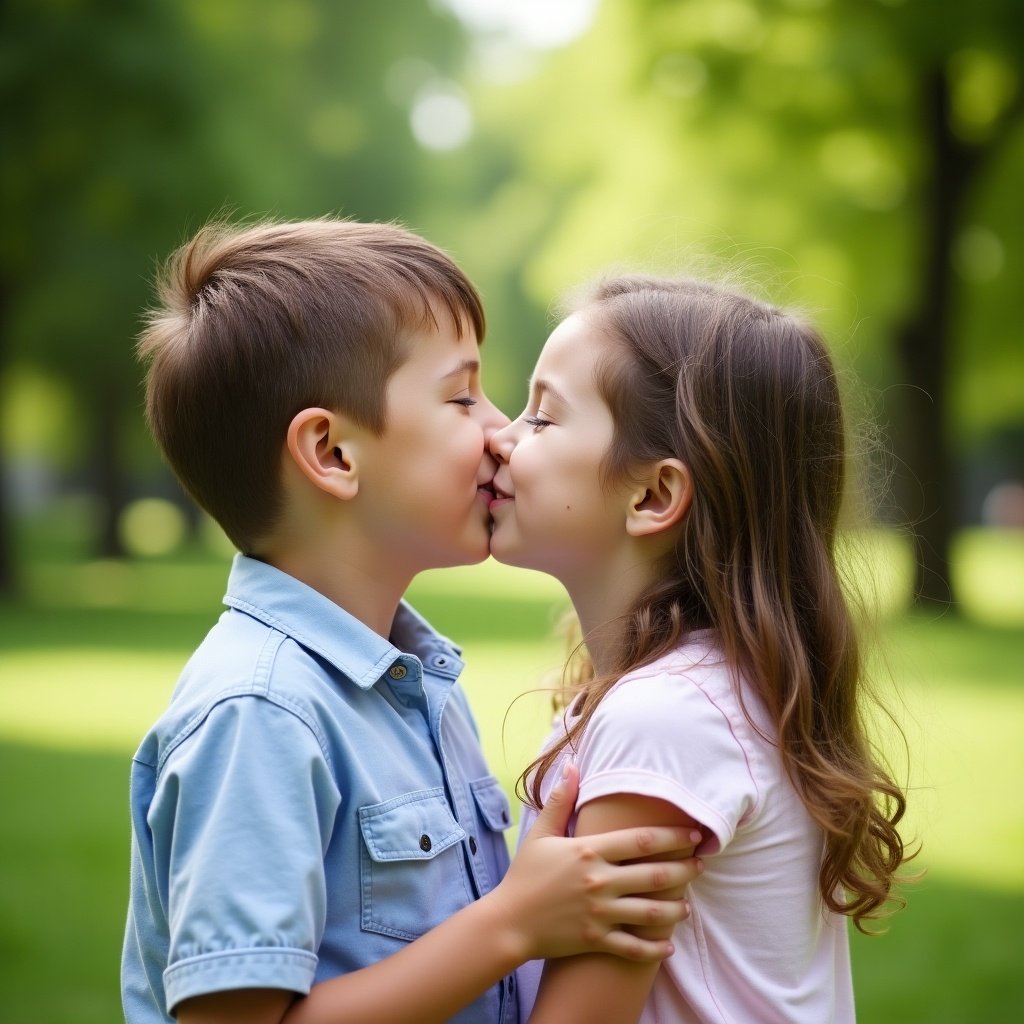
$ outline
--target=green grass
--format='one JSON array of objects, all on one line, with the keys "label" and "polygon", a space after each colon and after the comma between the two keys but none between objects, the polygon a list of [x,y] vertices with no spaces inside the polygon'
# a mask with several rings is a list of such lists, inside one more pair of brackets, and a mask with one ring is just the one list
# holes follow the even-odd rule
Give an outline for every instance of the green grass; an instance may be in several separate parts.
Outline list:
[{"label": "green grass", "polygon": [[[41,1024],[98,1024],[119,1019],[118,964],[125,911],[128,854],[127,787],[129,757],[143,730],[164,704],[179,668],[218,612],[225,564],[167,559],[131,566],[69,561],[36,564],[29,573],[30,601],[0,608],[0,776],[3,792],[0,838],[4,883],[0,888],[0,989],[4,994],[3,1019]],[[909,835],[922,839],[925,879],[909,892],[910,908],[892,919],[886,937],[853,939],[856,982],[861,1023],[1015,1020],[1024,1001],[1019,934],[1024,901],[1024,630],[951,618],[899,617],[886,619],[881,627],[892,684],[887,696],[909,744],[909,761],[891,729],[885,741],[896,770],[910,777]],[[429,575],[414,586],[415,600],[440,628],[464,644],[468,665],[465,681],[478,716],[490,761],[508,789],[547,731],[548,696],[531,690],[559,667],[561,651],[549,633],[561,592],[547,579],[490,565]],[[984,550],[980,574],[1013,577],[1006,564],[1024,568],[1012,544],[1002,558]],[[1017,622],[1013,605],[988,622]]]}]

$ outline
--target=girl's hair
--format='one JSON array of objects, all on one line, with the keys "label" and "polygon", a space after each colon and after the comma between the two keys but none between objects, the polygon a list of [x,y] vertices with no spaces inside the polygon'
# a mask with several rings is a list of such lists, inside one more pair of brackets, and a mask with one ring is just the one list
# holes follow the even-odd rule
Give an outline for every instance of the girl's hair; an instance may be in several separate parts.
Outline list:
[{"label": "girl's hair", "polygon": [[642,463],[676,456],[688,466],[695,486],[692,502],[674,549],[665,558],[655,584],[635,602],[621,630],[618,662],[608,676],[596,677],[588,664],[576,675],[576,697],[567,720],[567,735],[529,766],[519,783],[539,807],[542,781],[565,745],[574,745],[602,699],[622,673],[666,654],[695,629],[714,629],[729,665],[748,679],[774,721],[783,765],[826,839],[818,883],[826,905],[856,922],[876,915],[888,900],[905,850],[896,827],[905,810],[905,795],[872,753],[860,716],[861,652],[837,565],[837,532],[847,470],[846,431],[836,372],[820,335],[793,315],[709,283],[626,275],[599,283],[577,308],[593,327],[612,339],[616,353],[597,368],[597,384],[614,417],[615,437],[602,469],[606,480],[621,480]]}]

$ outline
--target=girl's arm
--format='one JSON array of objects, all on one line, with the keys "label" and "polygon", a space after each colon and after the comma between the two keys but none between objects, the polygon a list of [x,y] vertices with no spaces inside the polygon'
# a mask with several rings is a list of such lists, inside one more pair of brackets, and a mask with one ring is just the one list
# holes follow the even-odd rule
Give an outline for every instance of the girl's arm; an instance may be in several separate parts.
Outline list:
[{"label": "girl's arm", "polygon": [[[660,962],[632,962],[601,954],[588,954],[546,962],[530,1024],[586,1024],[598,1020],[605,1024],[635,1024],[648,997]],[[607,830],[639,826],[697,827],[698,823],[668,802],[648,797],[619,794],[593,800],[583,806],[579,813],[575,833],[577,837]],[[630,930],[647,940],[668,939],[674,926],[651,916],[651,925]],[[679,891],[663,893],[664,898],[675,898],[683,894]]]},{"label": "girl's arm", "polygon": [[[317,984],[308,996],[292,1002],[293,994],[267,990],[225,992],[184,1001],[178,1011],[178,1024],[352,1024],[387,1021],[391,1024],[427,1024],[444,1022],[525,961],[598,950],[639,960],[661,960],[670,949],[664,937],[687,912],[683,901],[660,898],[662,891],[677,891],[697,875],[696,861],[676,859],[692,854],[693,842],[689,829],[647,827],[585,838],[565,839],[562,835],[575,802],[577,779],[574,771],[553,793],[504,879],[495,889],[392,956],[373,965]],[[635,925],[654,920],[663,933],[649,938],[620,929],[619,924]],[[609,862],[657,857],[662,862],[619,865]],[[655,898],[631,896],[635,893],[658,893]]]}]

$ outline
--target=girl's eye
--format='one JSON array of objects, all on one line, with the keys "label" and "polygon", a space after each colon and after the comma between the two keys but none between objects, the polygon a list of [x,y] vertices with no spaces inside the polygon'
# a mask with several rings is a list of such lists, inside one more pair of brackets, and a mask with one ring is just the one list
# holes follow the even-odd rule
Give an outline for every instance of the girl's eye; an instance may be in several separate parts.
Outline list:
[{"label": "girl's eye", "polygon": [[454,404],[460,405],[464,407],[469,408],[477,404],[476,400],[468,396],[452,400]]},{"label": "girl's eye", "polygon": [[537,430],[539,430],[551,424],[552,421],[548,421],[536,416],[524,416],[524,422],[532,426]]}]

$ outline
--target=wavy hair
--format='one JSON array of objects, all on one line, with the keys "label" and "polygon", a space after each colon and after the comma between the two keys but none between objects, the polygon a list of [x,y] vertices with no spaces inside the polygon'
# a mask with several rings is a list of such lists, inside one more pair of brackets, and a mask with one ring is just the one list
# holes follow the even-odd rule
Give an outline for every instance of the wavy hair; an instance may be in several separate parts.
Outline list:
[{"label": "wavy hair", "polygon": [[626,478],[634,466],[672,456],[688,465],[694,484],[693,500],[674,549],[666,555],[656,583],[638,599],[621,628],[617,662],[608,676],[596,676],[587,658],[576,670],[566,736],[527,767],[519,787],[539,807],[542,781],[563,748],[575,745],[603,697],[625,671],[655,660],[680,644],[691,630],[714,629],[728,664],[746,679],[769,711],[784,768],[825,837],[819,884],[824,904],[856,922],[879,915],[893,896],[897,869],[907,857],[897,826],[905,811],[905,795],[872,751],[862,720],[863,663],[857,630],[837,564],[838,530],[848,471],[846,427],[836,370],[820,334],[796,316],[711,283],[626,275],[601,282],[578,304],[578,312],[614,342],[614,355],[597,369],[597,384],[612,413],[616,432],[602,469],[606,481]]}]

